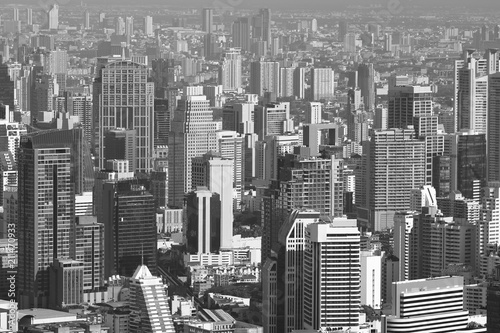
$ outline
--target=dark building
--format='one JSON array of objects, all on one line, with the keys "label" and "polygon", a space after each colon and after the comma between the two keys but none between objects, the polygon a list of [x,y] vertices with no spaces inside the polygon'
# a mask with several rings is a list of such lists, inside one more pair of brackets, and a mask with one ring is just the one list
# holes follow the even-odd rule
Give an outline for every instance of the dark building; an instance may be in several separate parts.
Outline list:
[{"label": "dark building", "polygon": [[[465,198],[480,200],[481,190],[486,184],[486,138],[484,134],[471,134],[467,135],[461,135],[457,136],[456,153],[456,170],[451,170],[456,172],[456,189],[462,193]],[[451,165],[455,164],[453,160]]]},{"label": "dark building", "polygon": [[489,283],[487,290],[487,323],[486,325],[488,333],[495,333],[500,332],[500,277],[500,267],[496,267],[496,278]]},{"label": "dark building", "polygon": [[175,69],[175,64],[173,59],[156,59],[152,61],[152,78],[154,82],[155,86],[155,98],[165,98],[165,89],[169,87],[174,83]]},{"label": "dark building", "polygon": [[364,64],[360,64],[357,71],[358,73],[358,78],[357,83],[360,89],[361,89],[361,93],[366,111],[373,111],[375,107],[375,97],[376,99],[375,93],[374,72],[374,68],[372,63],[368,63]]},{"label": "dark building", "polygon": [[8,72],[8,64],[1,64],[1,55],[0,57],[0,119],[6,119],[5,109],[5,105],[9,105],[9,110],[14,111],[14,82],[12,81]]},{"label": "dark building", "polygon": [[338,42],[339,42],[343,43],[346,35],[348,31],[349,27],[348,22],[345,20],[341,20],[340,22],[339,20],[338,38]]},{"label": "dark building", "polygon": [[154,146],[155,148],[162,145],[168,145],[168,136],[170,129],[171,116],[173,116],[173,112],[170,112],[169,107],[168,109],[169,104],[167,99],[155,99],[154,104],[154,122],[155,126],[154,135]]},{"label": "dark building", "polygon": [[117,159],[118,160],[129,160],[129,172],[134,172],[136,169],[136,144],[135,146],[136,139],[135,135],[136,131],[132,129],[131,130],[121,129],[115,129],[106,132],[104,140],[104,157],[106,161]]},{"label": "dark building", "polygon": [[432,185],[436,190],[436,197],[446,197],[450,194],[451,188],[451,156],[437,156],[433,158],[432,171]]},{"label": "dark building", "polygon": [[113,182],[108,182],[103,185],[103,197],[102,204],[103,212],[105,261],[104,279],[116,274],[131,277],[141,262],[149,268],[152,274],[156,275],[156,214],[154,198],[147,190],[147,180],[127,179]]},{"label": "dark building", "polygon": [[186,199],[187,235],[187,251],[192,254],[211,253],[219,252],[221,241],[220,237],[221,233],[220,227],[221,211],[221,203],[219,194],[214,193],[210,191],[205,187],[197,187],[197,189],[187,195]]}]

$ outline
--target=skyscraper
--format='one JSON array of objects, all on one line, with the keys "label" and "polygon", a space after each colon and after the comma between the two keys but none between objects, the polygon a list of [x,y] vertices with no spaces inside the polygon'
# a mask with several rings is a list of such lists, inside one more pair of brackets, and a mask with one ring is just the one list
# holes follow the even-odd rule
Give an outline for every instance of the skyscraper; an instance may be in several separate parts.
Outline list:
[{"label": "skyscraper", "polygon": [[187,87],[183,97],[178,103],[178,107],[175,113],[168,140],[169,144],[169,193],[168,197],[170,206],[183,207],[184,194],[192,190],[191,184],[192,168],[192,158],[203,155],[211,150],[216,152],[217,148],[216,136],[215,132],[221,129],[221,123],[213,121],[213,112],[209,106],[210,102],[202,93],[202,87]]},{"label": "skyscraper", "polygon": [[90,28],[90,13],[87,9],[84,13],[84,29],[89,30]]},{"label": "skyscraper", "polygon": [[141,264],[136,269],[130,280],[130,333],[146,332],[155,333],[176,333],[168,305],[168,300],[163,283],[161,278],[153,276],[146,265]]},{"label": "skyscraper", "polygon": [[333,69],[329,68],[312,68],[311,71],[311,97],[313,101],[328,100],[332,99],[334,96],[335,83],[334,80],[334,73]]},{"label": "skyscraper", "polygon": [[102,221],[98,213],[98,222],[104,224],[104,247],[105,251],[104,266],[104,279],[113,275],[132,276],[135,268],[142,262],[148,264],[152,271],[156,272],[156,224],[155,199],[146,189],[146,181],[136,179],[120,179],[115,181],[108,181],[104,183],[102,191],[102,199],[97,205],[102,214]]},{"label": "skyscraper", "polygon": [[487,141],[487,154],[488,158],[487,163],[488,181],[500,181],[500,106],[500,73],[496,73],[489,76],[488,91],[488,118]]},{"label": "skyscraper", "polygon": [[33,24],[32,18],[33,18],[32,12],[32,8],[28,7],[26,9],[26,24],[29,26]]},{"label": "skyscraper", "polygon": [[153,26],[153,18],[150,16],[145,16],[144,19],[144,34],[149,37],[153,36],[154,35]]},{"label": "skyscraper", "polygon": [[48,30],[49,29],[58,29],[59,25],[59,15],[58,11],[59,9],[59,5],[56,3],[54,3],[51,7],[47,13]]},{"label": "skyscraper", "polygon": [[108,130],[104,135],[104,158],[106,162],[112,160],[129,160],[129,172],[134,172],[136,169],[136,134],[135,130],[127,130],[122,128],[120,129],[116,129]]},{"label": "skyscraper", "polygon": [[280,89],[280,64],[276,62],[261,61],[251,62],[250,71],[250,91],[252,94],[256,94],[260,96],[263,96],[265,92],[275,93],[277,98],[279,97]]},{"label": "skyscraper", "polygon": [[233,23],[232,30],[232,42],[233,42],[232,46],[236,48],[240,48],[244,52],[248,52],[250,49],[250,33],[251,29],[250,24],[250,19],[247,17],[240,17]]},{"label": "skyscraper", "polygon": [[338,36],[338,42],[344,42],[346,34],[347,34],[349,29],[348,22],[345,20],[341,20],[339,21]]},{"label": "skyscraper", "polygon": [[125,18],[125,35],[129,37],[134,35],[134,20],[133,16],[131,16]]},{"label": "skyscraper", "polygon": [[112,61],[100,70],[94,86],[94,113],[97,117],[94,124],[95,132],[98,136],[97,147],[99,166],[103,170],[106,157],[104,153],[105,148],[104,143],[105,134],[108,130],[116,128],[132,129],[136,131],[136,165],[137,171],[146,172],[152,169],[151,159],[153,155],[154,139],[154,84],[148,80],[148,70],[147,66],[129,61]]},{"label": "skyscraper", "polygon": [[[303,268],[304,276],[303,302],[304,306],[304,329],[317,330],[338,327],[342,327],[343,330],[350,329],[355,331],[359,328],[360,290],[360,234],[356,226],[356,220],[340,219],[335,219],[330,223],[316,223],[308,225],[305,232],[304,259],[304,264]],[[335,275],[335,279],[330,277]]]},{"label": "skyscraper", "polygon": [[222,247],[221,244],[221,207],[220,196],[216,193],[211,192],[205,187],[198,187],[187,195],[186,202],[187,235],[186,239],[187,243],[187,252],[193,254],[197,254],[218,253]]},{"label": "skyscraper", "polygon": [[344,38],[343,43],[344,41],[344,51],[350,53],[355,53],[356,51],[356,34],[354,33],[347,33]]},{"label": "skyscraper", "polygon": [[236,91],[241,87],[242,81],[241,77],[242,73],[242,68],[241,49],[234,48],[230,48],[224,52],[220,67],[219,74],[219,82],[222,86],[224,91]]},{"label": "skyscraper", "polygon": [[204,31],[208,33],[212,33],[214,31],[213,28],[214,24],[213,23],[213,15],[214,9],[212,8],[204,8],[202,11],[202,31]]},{"label": "skyscraper", "polygon": [[205,187],[211,192],[219,195],[220,207],[218,210],[220,216],[218,219],[220,224],[218,237],[220,241],[219,245],[221,249],[230,249],[232,244],[233,218],[233,182],[230,180],[234,178],[233,174],[234,160],[230,159],[222,158],[220,154],[216,154],[209,152],[201,157],[192,158],[192,187],[199,189]]},{"label": "skyscraper", "polygon": [[363,227],[367,227],[372,230],[383,230],[387,228],[392,228],[394,213],[398,211],[407,211],[410,207],[410,191],[425,184],[425,141],[417,139],[413,128],[401,129],[375,130],[372,134],[371,141],[363,143],[367,153],[363,158],[363,164],[361,168],[365,174],[356,178],[356,184],[362,183],[365,189],[366,198],[356,190],[356,203],[358,207],[358,220]]},{"label": "skyscraper", "polygon": [[307,104],[306,115],[306,123],[309,124],[318,124],[322,122],[322,104],[318,102],[310,102]]},{"label": "skyscraper", "polygon": [[119,36],[121,36],[125,34],[125,23],[122,17],[116,17],[115,20],[115,34]]},{"label": "skyscraper", "polygon": [[290,102],[283,102],[281,103],[269,103],[264,106],[259,105],[255,107],[254,116],[254,129],[256,134],[258,134],[260,140],[263,140],[266,136],[275,135],[281,135],[292,130],[293,122],[290,118]]},{"label": "skyscraper", "polygon": [[433,112],[432,92],[430,86],[394,86],[389,88],[388,119],[388,128],[404,128],[410,125],[414,125],[418,135],[420,136],[419,130],[426,134],[425,129],[420,129],[419,126],[418,118],[432,116]]},{"label": "skyscraper", "polygon": [[49,268],[56,258],[70,258],[70,236],[74,221],[74,211],[75,189],[74,178],[76,171],[73,155],[76,153],[72,150],[73,138],[72,131],[58,131],[56,132],[36,132],[23,137],[20,148],[18,160],[19,164],[19,219],[18,223],[19,259],[19,274],[17,279],[18,287],[20,292],[19,301],[21,308],[39,307],[47,307],[49,294]]},{"label": "skyscraper", "polygon": [[361,94],[366,111],[373,111],[375,107],[375,99],[376,95],[375,91],[374,72],[373,63],[363,63],[358,66],[357,75],[357,80],[359,87],[361,90]]},{"label": "skyscraper", "polygon": [[259,15],[261,16],[262,20],[262,32],[261,39],[267,43],[269,49],[271,42],[271,19],[272,21],[271,14],[271,10],[268,8],[263,8],[259,10]]}]

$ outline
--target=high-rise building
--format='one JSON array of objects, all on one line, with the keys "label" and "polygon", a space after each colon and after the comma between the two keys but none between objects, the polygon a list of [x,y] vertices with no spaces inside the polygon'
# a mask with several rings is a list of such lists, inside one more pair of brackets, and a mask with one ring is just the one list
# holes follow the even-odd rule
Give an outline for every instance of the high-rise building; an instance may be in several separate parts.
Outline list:
[{"label": "high-rise building", "polygon": [[152,194],[146,191],[146,181],[131,178],[105,182],[102,191],[102,199],[97,205],[102,214],[102,218],[98,215],[98,222],[104,224],[104,251],[105,255],[104,262],[104,278],[106,279],[113,275],[132,276],[135,268],[142,262],[147,263],[152,270],[156,272],[156,221],[155,200]]},{"label": "high-rise building", "polygon": [[296,68],[297,67],[291,66],[293,67],[284,67],[280,68],[280,96],[283,97],[291,97],[295,96],[294,87],[294,76]]},{"label": "high-rise building", "polygon": [[366,111],[373,111],[375,108],[375,100],[376,96],[375,89],[374,74],[375,76],[373,65],[372,63],[363,63],[358,66],[357,75],[357,80],[359,87],[361,90],[361,95],[363,99],[363,103]]},{"label": "high-rise building", "polygon": [[158,277],[153,276],[146,265],[142,264],[137,267],[130,280],[130,333],[148,332],[153,333],[175,333],[175,330],[168,304],[168,300],[162,279]]},{"label": "high-rise building", "polygon": [[211,150],[217,152],[216,131],[221,129],[221,123],[213,120],[213,112],[209,106],[210,102],[202,93],[202,87],[187,87],[181,100],[178,101],[178,107],[175,113],[168,139],[169,153],[169,206],[182,207],[185,193],[191,192],[192,166],[192,158],[200,156]]},{"label": "high-rise building", "polygon": [[326,100],[331,100],[334,96],[335,84],[334,77],[334,73],[333,69],[329,68],[312,68],[311,71],[311,98],[313,101]]},{"label": "high-rise building", "polygon": [[131,16],[125,18],[125,32],[124,34],[129,37],[134,35],[134,18]]},{"label": "high-rise building", "polygon": [[255,102],[243,101],[236,103],[225,103],[223,110],[223,124],[222,126],[223,130],[235,131],[241,134],[245,134],[254,133],[254,111],[256,104]]},{"label": "high-rise building", "polygon": [[294,84],[293,82],[294,90],[294,95],[298,97],[296,98],[303,99],[305,98],[305,80],[306,68],[304,67],[297,67],[294,72]]},{"label": "high-rise building", "polygon": [[96,216],[76,216],[75,230],[72,249],[72,258],[83,263],[84,270],[83,273],[83,291],[95,291],[104,284],[104,225],[97,222]]},{"label": "high-rise building", "polygon": [[487,141],[487,164],[488,180],[489,182],[493,181],[498,182],[500,181],[500,130],[498,130],[500,127],[500,73],[496,73],[489,76],[488,91],[488,118]]},{"label": "high-rise building", "polygon": [[19,8],[17,7],[13,7],[13,19],[14,21],[18,21],[20,20],[19,15]]},{"label": "high-rise building", "polygon": [[283,102],[281,103],[269,103],[264,106],[260,105],[255,107],[254,116],[254,130],[256,134],[258,134],[260,140],[263,140],[266,136],[275,135],[281,135],[287,132],[291,132],[293,128],[293,122],[290,118],[290,102]]},{"label": "high-rise building", "polygon": [[59,5],[56,3],[54,3],[48,11],[47,13],[47,17],[48,29],[58,29],[59,25],[59,14],[58,9],[59,11]]},{"label": "high-rise building", "polygon": [[247,17],[240,17],[233,23],[232,30],[232,46],[236,48],[240,48],[244,52],[250,51],[250,30],[251,32],[250,19]]},{"label": "high-rise building", "polygon": [[33,24],[33,19],[32,8],[28,7],[26,9],[26,24],[29,26]]},{"label": "high-rise building", "polygon": [[344,42],[346,34],[348,33],[349,27],[348,22],[345,20],[341,20],[339,21],[338,36],[338,42]]},{"label": "high-rise building", "polygon": [[208,33],[213,33],[214,31],[214,24],[213,19],[214,9],[212,8],[203,8],[202,13],[202,31],[204,31]]},{"label": "high-rise building", "polygon": [[486,133],[487,129],[488,103],[488,76],[499,71],[499,53],[494,50],[487,50],[483,57],[475,58],[475,50],[469,49],[464,51],[462,59],[455,61],[454,92],[455,132],[459,130],[474,130],[479,133]]},{"label": "high-rise building", "polygon": [[275,93],[277,98],[279,97],[280,89],[280,66],[279,62],[260,61],[256,61],[251,63],[250,70],[250,91],[252,94],[256,94],[260,96],[264,96],[264,93],[267,92]]},{"label": "high-rise building", "polygon": [[318,102],[310,102],[307,104],[306,115],[306,123],[309,124],[320,124],[322,121],[322,104]]},{"label": "high-rise building", "polygon": [[432,89],[428,86],[410,86],[394,86],[389,88],[388,119],[388,128],[404,128],[413,124],[418,132],[418,123],[416,118],[433,115]]},{"label": "high-rise building", "polygon": [[230,48],[224,52],[220,67],[219,74],[219,82],[222,86],[224,91],[236,91],[241,88],[242,81],[241,77],[242,73],[242,68],[241,49],[234,48]]},{"label": "high-rise building", "polygon": [[234,178],[233,174],[234,160],[232,159],[223,158],[220,154],[216,154],[209,152],[201,157],[193,158],[192,165],[192,187],[198,189],[205,187],[211,192],[219,195],[220,206],[219,211],[220,216],[219,220],[220,224],[219,233],[217,236],[220,240],[219,246],[223,249],[230,249],[232,244],[233,200],[233,184],[230,180]]},{"label": "high-rise building", "polygon": [[[267,304],[263,308],[262,318],[265,332],[285,332],[289,333],[303,328],[304,305],[303,300],[304,278],[303,270],[304,260],[305,234],[307,226],[311,224],[320,222],[320,213],[315,211],[305,210],[294,210],[290,215],[289,219],[281,226],[278,241],[279,243],[275,245],[276,254],[276,258],[268,258],[264,264],[263,275],[262,273],[264,297],[263,304]],[[277,268],[274,272],[267,271],[269,267]],[[273,279],[269,279],[273,273],[276,275]]]},{"label": "high-rise building", "polygon": [[83,25],[85,30],[90,30],[90,13],[87,9],[84,13],[84,21]]},{"label": "high-rise building", "polygon": [[218,149],[218,153],[224,158],[233,160],[233,210],[237,210],[241,209],[241,205],[244,188],[245,160],[244,151],[245,137],[234,131],[217,131],[216,136]]},{"label": "high-rise building", "polygon": [[382,257],[380,251],[361,251],[360,254],[361,277],[364,277],[359,281],[361,282],[360,289],[361,299],[360,297],[361,304],[370,306],[374,309],[381,309],[382,305],[381,299]]},{"label": "high-rise building", "polygon": [[122,128],[136,131],[136,170],[140,172],[148,172],[152,167],[151,160],[153,156],[154,138],[154,83],[148,80],[149,71],[146,65],[142,65],[129,61],[111,61],[100,70],[94,86],[94,132],[97,137],[96,141],[98,156],[98,165],[102,170],[105,164],[104,145],[105,134],[109,129]]},{"label": "high-rise building", "polygon": [[354,33],[347,33],[345,36],[343,41],[344,45],[344,51],[350,53],[355,53],[356,51],[356,34]]},{"label": "high-rise building", "polygon": [[83,94],[81,95],[68,95],[66,98],[67,111],[70,115],[74,116],[78,116],[79,121],[83,128],[86,141],[90,144],[93,136],[92,130],[93,124],[92,112],[93,108],[93,104],[92,95]]},{"label": "high-rise building", "polygon": [[463,309],[463,277],[455,276],[457,277],[445,277],[397,282],[393,283],[392,302],[392,310],[391,316],[382,316],[382,326],[386,328],[385,332],[389,333],[393,333],[410,330],[417,333],[432,332],[452,332],[459,331],[466,328],[468,323],[468,311]]},{"label": "high-rise building", "polygon": [[[361,303],[360,288],[360,234],[356,225],[356,220],[341,219],[335,219],[330,223],[316,223],[308,225],[305,232],[304,259],[303,273],[304,277],[303,297],[304,311],[304,329],[319,330],[330,328],[338,328],[355,331],[359,330],[359,315]],[[330,278],[335,275],[335,279]]]},{"label": "high-rise building", "polygon": [[[15,90],[15,83],[9,72],[9,66],[6,64],[0,64],[0,94],[1,98],[0,103],[0,107],[3,111],[5,110],[4,106],[7,105],[11,111],[15,110],[14,98]],[[4,111],[0,118],[7,119]]]},{"label": "high-rise building", "polygon": [[417,139],[413,128],[401,129],[375,130],[372,134],[371,141],[363,143],[367,154],[363,156],[362,175],[356,178],[356,184],[361,184],[365,187],[365,191],[356,191],[356,203],[358,207],[358,220],[362,226],[374,230],[381,230],[392,228],[394,213],[398,211],[407,211],[410,207],[410,191],[425,184],[425,164],[426,148],[425,141]]},{"label": "high-rise building", "polygon": [[24,136],[21,142],[18,159],[19,167],[19,219],[18,224],[19,258],[17,283],[20,292],[19,299],[20,308],[47,307],[49,299],[49,267],[57,258],[70,258],[70,238],[72,227],[74,223],[75,177],[77,163],[74,158],[76,152],[72,149],[73,141],[72,131],[59,131],[55,132],[37,132]]},{"label": "high-rise building", "polygon": [[129,172],[134,172],[136,169],[136,131],[132,129],[128,130],[120,128],[121,129],[116,129],[108,130],[104,135],[104,148],[103,152],[105,161],[118,160],[129,160]]},{"label": "high-rise building", "polygon": [[83,302],[83,286],[84,266],[83,262],[65,258],[55,258],[49,270],[50,282],[49,307],[53,309],[59,309],[65,306],[78,305]]},{"label": "high-rise building", "polygon": [[149,37],[153,36],[154,35],[153,26],[153,18],[150,16],[145,16],[144,19],[144,34]]},{"label": "high-rise building", "polygon": [[119,36],[121,36],[125,34],[125,22],[122,17],[116,17],[115,20],[115,34]]},{"label": "high-rise building", "polygon": [[221,206],[220,195],[210,191],[205,187],[198,187],[187,195],[186,202],[187,235],[186,239],[187,243],[187,252],[193,254],[197,254],[218,253],[221,249],[221,234],[222,230],[221,219]]},{"label": "high-rise building", "polygon": [[268,47],[270,46],[271,42],[271,21],[272,23],[271,10],[268,8],[263,8],[259,10],[259,14],[261,18],[262,22],[262,32],[261,37],[262,41],[267,42]]}]

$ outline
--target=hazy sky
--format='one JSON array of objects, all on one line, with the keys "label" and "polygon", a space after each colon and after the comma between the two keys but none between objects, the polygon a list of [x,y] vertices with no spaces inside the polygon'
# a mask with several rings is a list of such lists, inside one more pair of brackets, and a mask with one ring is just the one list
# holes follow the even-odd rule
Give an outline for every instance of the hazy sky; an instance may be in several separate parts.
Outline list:
[{"label": "hazy sky", "polygon": [[[296,9],[315,9],[334,10],[343,8],[347,5],[358,4],[362,4],[366,5],[378,3],[388,7],[388,3],[392,3],[400,1],[402,6],[406,5],[422,7],[445,6],[471,6],[477,9],[482,7],[486,7],[500,10],[500,0],[398,0],[144,0],[140,1],[134,0],[87,0],[83,2],[91,4],[130,5],[140,4],[141,5],[166,5],[178,7],[190,7],[194,8],[231,6],[245,8],[255,8],[262,7]],[[39,3],[49,3],[57,0],[0,0],[0,4],[4,4],[21,3],[37,5]],[[81,0],[58,0],[62,3],[75,3],[79,4]]]}]

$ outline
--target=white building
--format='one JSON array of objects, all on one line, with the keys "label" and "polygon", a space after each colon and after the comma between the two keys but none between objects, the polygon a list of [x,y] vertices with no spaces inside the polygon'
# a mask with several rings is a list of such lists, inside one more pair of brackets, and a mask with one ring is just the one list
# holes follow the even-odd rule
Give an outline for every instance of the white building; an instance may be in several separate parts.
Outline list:
[{"label": "white building", "polygon": [[317,124],[322,122],[322,103],[318,102],[310,102],[307,104],[306,115],[306,123],[309,124]]},{"label": "white building", "polygon": [[371,251],[360,251],[361,276],[362,276],[360,289],[361,295],[361,304],[370,306],[374,309],[381,309],[381,297],[382,257],[380,253],[375,253]]},{"label": "white building", "polygon": [[241,49],[237,48],[228,48],[224,53],[220,68],[219,75],[219,82],[223,87],[223,91],[236,91],[241,88],[242,82],[242,68]]}]

